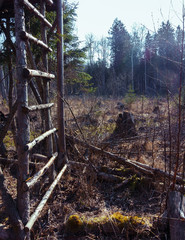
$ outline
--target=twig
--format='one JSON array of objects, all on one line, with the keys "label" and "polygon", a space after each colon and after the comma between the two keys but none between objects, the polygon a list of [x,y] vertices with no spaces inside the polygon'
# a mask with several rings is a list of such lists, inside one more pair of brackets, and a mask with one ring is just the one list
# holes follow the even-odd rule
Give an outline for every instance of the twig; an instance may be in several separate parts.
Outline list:
[{"label": "twig", "polygon": [[[109,152],[103,150],[99,148],[89,144],[72,136],[66,135],[67,139],[75,143],[79,144],[84,147],[89,148],[93,151],[99,153],[99,154],[103,154],[110,158],[111,159],[119,163],[130,167],[135,169],[140,172],[151,176],[165,177],[169,177],[169,173],[156,168],[153,168],[145,164],[144,164],[126,159],[122,157],[117,156]],[[184,179],[183,179],[179,176],[176,175],[176,179],[179,183],[184,184]],[[175,176],[171,174],[170,175],[171,178]]]},{"label": "twig", "polygon": [[63,101],[64,102],[65,102],[69,109],[74,119],[78,129],[79,129],[80,132],[84,141],[87,142],[85,138],[81,128],[80,127],[76,118],[70,105],[67,101],[67,100],[61,97],[61,98]]}]

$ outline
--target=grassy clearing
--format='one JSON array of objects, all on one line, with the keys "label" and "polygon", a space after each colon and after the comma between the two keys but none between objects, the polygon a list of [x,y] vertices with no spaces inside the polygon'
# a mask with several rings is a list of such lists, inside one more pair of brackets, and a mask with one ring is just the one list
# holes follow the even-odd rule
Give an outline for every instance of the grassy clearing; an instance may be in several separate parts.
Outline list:
[{"label": "grassy clearing", "polygon": [[[158,179],[146,176],[132,169],[119,164],[108,159],[101,154],[97,154],[79,145],[73,144],[67,141],[67,152],[69,160],[75,162],[79,162],[82,164],[72,165],[62,181],[58,185],[52,200],[45,208],[42,219],[37,222],[34,227],[34,239],[47,239],[48,236],[54,239],[101,239],[161,239],[167,237],[167,231],[164,224],[161,224],[161,216],[166,206],[166,197],[170,184],[168,179]],[[85,138],[87,142],[119,156],[146,164],[167,171],[171,169],[172,173],[175,165],[177,148],[176,142],[178,126],[177,125],[178,113],[176,104],[171,100],[169,109],[166,99],[151,99],[143,97],[138,97],[134,95],[133,101],[122,99],[85,98],[74,97],[67,99],[75,117],[74,119],[68,107],[65,108],[66,124],[66,132],[81,139]],[[131,112],[134,117],[137,136],[124,138],[114,137],[110,138],[116,126],[116,122],[118,115],[124,110],[120,110],[116,107],[118,102],[123,103],[125,111]],[[177,174],[182,175],[182,167],[185,137],[185,130],[182,124],[181,144],[180,149],[180,166]],[[32,207],[36,206],[46,189],[40,185],[39,190],[35,188],[32,199]],[[31,138],[37,137],[40,133],[40,126],[37,120],[32,122],[31,129]],[[118,181],[110,181],[100,178],[96,171],[117,177]],[[54,109],[52,116],[54,125],[56,125],[56,109]],[[9,144],[11,138],[11,134],[5,141]],[[184,112],[182,115],[182,121],[184,124]]]}]

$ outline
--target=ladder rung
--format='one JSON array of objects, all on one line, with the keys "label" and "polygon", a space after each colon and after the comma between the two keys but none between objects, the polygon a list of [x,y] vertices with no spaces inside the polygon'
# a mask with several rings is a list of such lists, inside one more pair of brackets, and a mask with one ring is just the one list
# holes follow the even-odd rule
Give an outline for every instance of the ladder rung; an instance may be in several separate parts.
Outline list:
[{"label": "ladder rung", "polygon": [[39,11],[27,0],[21,0],[20,2],[23,4],[31,11],[42,21],[49,27],[50,27],[51,29],[52,25]]},{"label": "ladder rung", "polygon": [[45,173],[51,166],[57,157],[58,155],[57,151],[56,153],[53,154],[53,155],[42,169],[35,174],[32,178],[25,182],[25,184],[24,188],[26,191],[35,185],[38,181]]},{"label": "ladder rung", "polygon": [[42,47],[51,52],[53,51],[51,50],[53,49],[49,48],[49,46],[42,41],[36,38],[30,34],[24,31],[23,30],[20,34],[22,40],[27,40],[28,39],[32,41],[38,45]]},{"label": "ladder rung", "polygon": [[54,74],[46,73],[48,72],[43,72],[38,70],[28,69],[29,68],[24,68],[23,71],[23,75],[25,78],[34,77],[39,77],[52,79],[56,77],[55,76]]},{"label": "ladder rung", "polygon": [[46,138],[58,130],[56,128],[52,128],[54,129],[49,130],[33,140],[33,141],[25,145],[24,150],[27,151],[31,150],[35,145],[39,143]]},{"label": "ladder rung", "polygon": [[35,211],[31,216],[29,220],[25,226],[24,230],[26,231],[24,232],[28,232],[31,231],[32,228],[36,220],[37,220],[45,205],[53,191],[56,186],[60,180],[66,170],[68,166],[66,163],[55,179],[43,197],[41,201],[37,207]]},{"label": "ladder rung", "polygon": [[27,106],[23,106],[23,111],[27,112],[40,110],[50,108],[55,104],[53,103],[49,103],[47,104],[43,104],[30,106],[26,107]]}]

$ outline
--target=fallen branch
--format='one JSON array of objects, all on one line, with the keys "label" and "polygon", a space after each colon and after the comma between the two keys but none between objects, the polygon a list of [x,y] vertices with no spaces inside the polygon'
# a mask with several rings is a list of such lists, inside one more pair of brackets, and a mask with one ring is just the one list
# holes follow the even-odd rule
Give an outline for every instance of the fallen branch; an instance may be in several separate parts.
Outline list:
[{"label": "fallen branch", "polygon": [[[172,174],[167,173],[169,172],[165,172],[157,168],[153,168],[145,164],[139,162],[133,161],[132,162],[151,171],[153,171],[154,175],[160,175],[161,177],[165,177],[169,178],[170,177],[171,179],[175,176]],[[181,184],[185,184],[185,179],[181,178],[180,176],[176,176],[176,178],[177,182]]]},{"label": "fallen branch", "polygon": [[84,147],[87,148],[91,149],[91,150],[100,154],[103,154],[117,162],[121,164],[126,165],[130,167],[133,167],[141,172],[146,174],[153,175],[153,172],[149,171],[146,169],[142,167],[141,167],[134,163],[133,164],[131,160],[124,159],[126,158],[119,157],[109,152],[103,150],[99,148],[89,144],[83,141],[71,136],[67,135],[66,134],[66,138],[71,141],[72,141],[77,144],[79,144]]},{"label": "fallen branch", "polygon": [[[121,177],[116,175],[104,173],[105,172],[98,172],[96,169],[95,173],[96,171],[97,176],[99,179],[100,180],[104,180],[108,182],[120,182],[122,181]],[[69,165],[78,165],[78,166],[83,168],[86,167],[91,167],[91,165],[85,163],[79,162],[69,161],[69,163],[68,161]]]},{"label": "fallen branch", "polygon": [[117,182],[117,183],[122,181],[121,177],[111,174],[103,173],[104,172],[99,172],[98,171],[97,176],[100,180],[104,180],[108,182]]},{"label": "fallen branch", "polygon": [[[159,169],[150,167],[150,166],[137,162],[126,159],[122,157],[117,156],[107,151],[105,151],[99,148],[87,143],[72,136],[66,135],[66,138],[74,143],[79,144],[84,147],[87,148],[88,148],[97,153],[102,154],[103,154],[109,158],[123,165],[133,168],[138,171],[145,174],[152,176],[169,177],[173,177],[173,174],[170,174]],[[185,184],[185,180],[178,176],[177,178],[177,182],[181,184]]]}]

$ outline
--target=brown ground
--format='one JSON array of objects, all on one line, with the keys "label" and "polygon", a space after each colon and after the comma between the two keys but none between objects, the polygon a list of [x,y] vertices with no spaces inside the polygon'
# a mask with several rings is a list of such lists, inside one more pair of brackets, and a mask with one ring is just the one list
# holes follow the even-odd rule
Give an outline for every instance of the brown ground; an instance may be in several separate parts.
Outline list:
[{"label": "brown ground", "polygon": [[[159,217],[165,209],[166,197],[169,186],[169,181],[165,179],[151,178],[138,172],[133,169],[128,169],[121,165],[93,152],[87,152],[87,149],[67,141],[67,149],[69,161],[84,162],[87,166],[71,165],[70,169],[66,172],[61,181],[57,186],[52,197],[43,211],[42,217],[35,223],[32,235],[32,239],[124,239],[166,239],[167,232]],[[175,103],[172,101],[170,107],[170,115],[168,115],[168,106],[165,99],[158,100],[154,99],[134,99],[134,102],[125,104],[125,108],[134,115],[136,126],[137,136],[123,138],[113,134],[116,125],[115,122],[118,115],[121,111],[116,108],[118,102],[124,100],[76,98],[67,99],[76,118],[76,122],[67,107],[66,110],[66,129],[67,133],[79,138],[83,139],[81,132],[88,143],[95,145],[115,154],[133,160],[164,170],[169,168],[170,163],[173,171],[176,158],[177,140],[177,127],[178,117]],[[108,231],[97,226],[95,230],[87,232],[86,228],[81,231],[67,230],[66,223],[70,215],[77,215],[82,219],[93,219],[96,217],[109,216],[115,212],[119,212],[127,216],[147,217],[152,225],[149,229],[129,229],[117,232],[114,223],[112,229]],[[12,176],[12,170],[4,165],[3,170],[6,180],[8,188],[14,199],[16,199],[16,178]],[[32,207],[31,212],[36,207],[49,185],[45,186],[39,185],[34,188],[31,198]],[[120,177],[117,181],[107,181],[100,179],[94,169],[98,171]],[[9,222],[5,213],[2,201],[0,201],[1,210],[0,213],[1,225],[5,226]],[[184,137],[184,129],[182,128],[181,144],[180,149],[180,164],[184,147],[183,143]],[[32,132],[32,136],[39,128],[37,120],[31,122]],[[13,158],[13,148],[7,157]],[[53,113],[53,121],[55,124],[56,118],[55,113]],[[121,183],[128,179],[128,183],[124,185]],[[183,170],[181,166],[179,173]],[[79,127],[76,125],[77,120]]]}]

